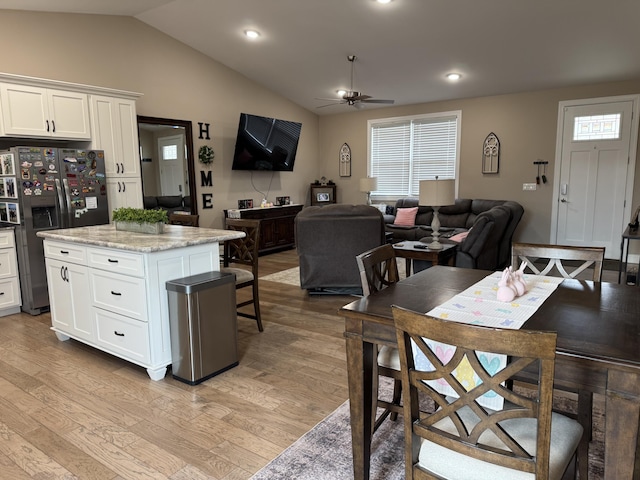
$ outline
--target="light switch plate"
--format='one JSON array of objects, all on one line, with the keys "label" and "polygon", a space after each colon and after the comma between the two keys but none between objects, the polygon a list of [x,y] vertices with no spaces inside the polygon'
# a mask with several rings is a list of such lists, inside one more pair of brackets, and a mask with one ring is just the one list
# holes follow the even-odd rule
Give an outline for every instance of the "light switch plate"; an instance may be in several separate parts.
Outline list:
[{"label": "light switch plate", "polygon": [[526,191],[535,191],[537,187],[536,183],[523,183],[523,190]]}]

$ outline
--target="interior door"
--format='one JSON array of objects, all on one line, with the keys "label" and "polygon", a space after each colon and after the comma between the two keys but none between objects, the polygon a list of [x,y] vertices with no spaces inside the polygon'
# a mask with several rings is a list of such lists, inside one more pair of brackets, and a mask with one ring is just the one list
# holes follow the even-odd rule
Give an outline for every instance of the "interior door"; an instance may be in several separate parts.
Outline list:
[{"label": "interior door", "polygon": [[631,167],[630,152],[635,150],[635,140],[637,136],[637,125],[632,129],[633,100],[566,106],[561,113],[562,121],[562,139],[559,170],[555,187],[557,195],[557,230],[556,243],[577,246],[605,246],[607,258],[619,258],[620,236],[624,229],[626,200],[631,198],[634,171]]},{"label": "interior door", "polygon": [[177,136],[158,137],[158,151],[160,172],[161,184],[161,195],[185,195],[185,153],[183,135],[175,135]]}]

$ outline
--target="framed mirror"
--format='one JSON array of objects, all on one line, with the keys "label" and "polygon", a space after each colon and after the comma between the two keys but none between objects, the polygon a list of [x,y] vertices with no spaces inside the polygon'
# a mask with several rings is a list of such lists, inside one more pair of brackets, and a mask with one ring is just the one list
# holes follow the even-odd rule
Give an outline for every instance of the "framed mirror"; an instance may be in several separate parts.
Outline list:
[{"label": "framed mirror", "polygon": [[137,116],[139,134],[143,197],[173,197],[182,196],[182,207],[191,214],[197,214],[197,202],[195,188],[194,150],[191,121],[143,116]]}]

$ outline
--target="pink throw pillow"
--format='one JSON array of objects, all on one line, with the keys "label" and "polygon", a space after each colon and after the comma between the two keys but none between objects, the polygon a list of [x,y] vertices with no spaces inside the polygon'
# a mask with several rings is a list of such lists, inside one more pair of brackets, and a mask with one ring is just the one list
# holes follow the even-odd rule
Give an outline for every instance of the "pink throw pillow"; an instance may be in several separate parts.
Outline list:
[{"label": "pink throw pillow", "polygon": [[418,207],[414,207],[410,208],[399,208],[397,211],[396,216],[394,221],[394,225],[407,226],[414,226],[415,222],[416,214],[417,216]]},{"label": "pink throw pillow", "polygon": [[449,238],[451,241],[459,243],[463,241],[468,236],[469,232],[470,231],[466,231],[455,235]]}]

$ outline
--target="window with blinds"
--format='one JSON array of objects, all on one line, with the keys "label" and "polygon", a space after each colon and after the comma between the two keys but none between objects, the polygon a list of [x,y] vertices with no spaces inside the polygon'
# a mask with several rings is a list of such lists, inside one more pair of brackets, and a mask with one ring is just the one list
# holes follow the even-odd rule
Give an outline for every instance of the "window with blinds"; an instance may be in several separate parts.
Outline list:
[{"label": "window with blinds", "polygon": [[459,134],[461,111],[374,120],[368,121],[369,141],[369,176],[377,178],[377,190],[370,195],[376,200],[390,200],[405,196],[418,196],[420,180],[433,179],[437,176],[442,179],[455,179],[459,160]]}]

